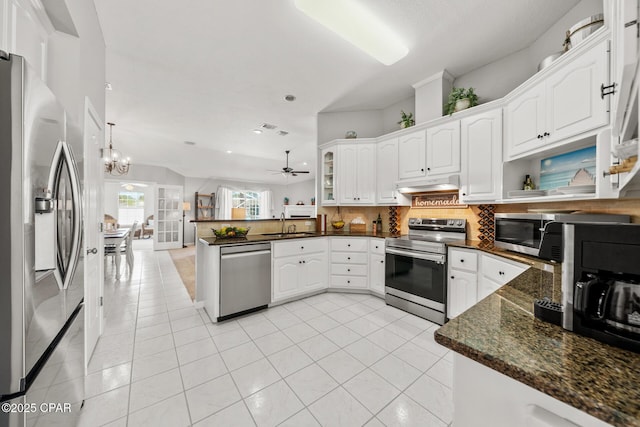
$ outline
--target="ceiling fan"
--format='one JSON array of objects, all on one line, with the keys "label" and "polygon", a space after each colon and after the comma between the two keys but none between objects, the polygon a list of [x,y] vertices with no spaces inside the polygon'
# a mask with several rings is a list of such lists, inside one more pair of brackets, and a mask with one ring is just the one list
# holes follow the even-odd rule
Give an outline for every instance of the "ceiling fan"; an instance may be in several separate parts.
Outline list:
[{"label": "ceiling fan", "polygon": [[299,174],[306,174],[310,172],[308,171],[303,171],[293,170],[293,168],[289,167],[289,156],[290,150],[285,150],[286,156],[286,165],[287,166],[283,167],[281,171],[271,171],[273,172],[282,174],[284,177],[291,176],[296,176]]}]

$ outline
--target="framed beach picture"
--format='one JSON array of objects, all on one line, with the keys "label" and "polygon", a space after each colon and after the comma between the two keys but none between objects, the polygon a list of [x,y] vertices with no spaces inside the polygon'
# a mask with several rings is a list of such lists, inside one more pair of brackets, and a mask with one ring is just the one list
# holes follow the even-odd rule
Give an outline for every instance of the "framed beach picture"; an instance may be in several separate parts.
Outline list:
[{"label": "framed beach picture", "polygon": [[595,192],[596,162],[596,145],[567,153],[547,158],[541,160],[539,190],[556,190],[567,193],[582,190],[579,192]]}]

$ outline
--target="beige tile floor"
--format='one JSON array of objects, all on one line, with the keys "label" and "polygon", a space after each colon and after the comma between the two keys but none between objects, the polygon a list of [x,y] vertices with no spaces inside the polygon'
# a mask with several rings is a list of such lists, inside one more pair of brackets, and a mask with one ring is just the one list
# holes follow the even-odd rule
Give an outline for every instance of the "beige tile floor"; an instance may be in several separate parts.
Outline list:
[{"label": "beige tile floor", "polygon": [[80,425],[85,426],[296,426],[448,426],[452,420],[452,354],[433,340],[433,331],[437,325],[386,305],[382,299],[367,295],[339,293],[324,293],[219,324],[212,323],[204,311],[195,309],[167,252],[153,252],[149,244],[137,244],[133,272],[118,282],[113,280],[113,266],[108,264],[105,283],[106,327],[90,362],[86,386],[87,397]]}]

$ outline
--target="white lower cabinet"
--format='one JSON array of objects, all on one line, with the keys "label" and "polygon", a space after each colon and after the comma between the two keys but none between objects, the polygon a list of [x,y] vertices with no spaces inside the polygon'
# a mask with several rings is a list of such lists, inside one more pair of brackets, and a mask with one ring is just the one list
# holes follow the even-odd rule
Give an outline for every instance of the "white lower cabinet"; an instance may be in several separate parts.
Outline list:
[{"label": "white lower cabinet", "polygon": [[449,248],[448,253],[449,265],[448,269],[447,318],[454,318],[472,306],[504,285],[529,268],[528,265],[507,259],[503,257],[489,254],[473,249]]},{"label": "white lower cabinet", "polygon": [[478,300],[482,299],[489,295],[514,278],[526,270],[528,266],[524,264],[506,259],[502,257],[492,255],[484,253],[481,262],[482,275],[478,283]]},{"label": "white lower cabinet", "polygon": [[327,288],[328,282],[328,244],[325,238],[297,240],[294,245],[306,246],[308,252],[302,251],[297,255],[288,255],[290,247],[295,243],[292,242],[273,242],[272,279],[272,302],[277,302]]},{"label": "white lower cabinet", "polygon": [[380,296],[384,296],[385,288],[385,243],[384,239],[376,238],[371,238],[369,245],[369,289],[376,294]]},{"label": "white lower cabinet", "polygon": [[448,273],[447,306],[447,318],[454,318],[472,306],[477,302],[477,277],[478,255],[475,250],[453,248],[449,248],[448,255],[449,264]]},{"label": "white lower cabinet", "polygon": [[503,427],[523,426],[538,427],[610,427],[610,425],[580,410],[499,372],[459,354],[454,353],[453,384],[453,426],[480,426]]},{"label": "white lower cabinet", "polygon": [[331,261],[331,276],[329,286],[331,288],[356,289],[368,289],[368,281],[369,257],[367,243],[368,238],[358,237],[330,237]]}]

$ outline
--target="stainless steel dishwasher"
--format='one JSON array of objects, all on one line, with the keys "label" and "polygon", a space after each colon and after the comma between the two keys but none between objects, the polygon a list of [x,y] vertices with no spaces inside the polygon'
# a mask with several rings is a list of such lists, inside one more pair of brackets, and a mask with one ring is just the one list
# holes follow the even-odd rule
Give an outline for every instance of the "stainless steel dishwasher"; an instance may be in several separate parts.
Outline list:
[{"label": "stainless steel dishwasher", "polygon": [[271,300],[271,243],[261,243],[222,246],[220,250],[220,314],[219,321],[267,307]]}]

